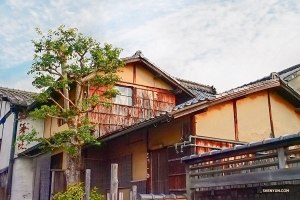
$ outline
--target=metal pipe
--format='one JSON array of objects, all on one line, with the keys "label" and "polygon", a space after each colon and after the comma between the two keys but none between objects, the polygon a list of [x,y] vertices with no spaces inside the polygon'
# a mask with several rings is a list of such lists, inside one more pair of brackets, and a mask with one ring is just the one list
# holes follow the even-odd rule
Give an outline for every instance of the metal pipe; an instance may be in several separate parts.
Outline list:
[{"label": "metal pipe", "polygon": [[223,148],[215,147],[205,146],[201,145],[197,145],[192,143],[192,139],[201,139],[214,141],[221,142],[225,142],[235,144],[247,144],[243,142],[234,141],[223,139],[212,138],[203,136],[198,136],[190,135],[187,141],[179,142],[181,143],[176,143],[174,144],[176,153],[179,153],[178,149],[177,151],[178,146],[180,146],[181,150],[180,152],[183,152],[183,148],[185,147],[192,146],[197,147],[201,147],[215,149],[221,149]]},{"label": "metal pipe", "polygon": [[198,139],[211,140],[211,141],[224,142],[235,144],[246,144],[245,142],[241,142],[232,140],[228,140],[224,139],[214,138],[202,136],[197,136],[191,135],[188,137],[188,141],[186,141],[179,143],[175,143],[179,146],[180,145],[184,145],[188,143],[192,143],[192,138]]}]

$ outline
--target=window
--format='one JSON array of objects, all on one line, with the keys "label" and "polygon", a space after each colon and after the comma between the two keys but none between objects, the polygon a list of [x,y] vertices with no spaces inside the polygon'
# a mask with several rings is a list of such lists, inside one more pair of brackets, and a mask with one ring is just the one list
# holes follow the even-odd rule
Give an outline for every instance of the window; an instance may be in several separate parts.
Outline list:
[{"label": "window", "polygon": [[115,87],[118,91],[119,89],[120,95],[116,96],[113,100],[113,101],[115,104],[119,104],[123,105],[132,106],[133,104],[132,96],[133,96],[132,88],[128,87],[119,86],[115,86]]}]

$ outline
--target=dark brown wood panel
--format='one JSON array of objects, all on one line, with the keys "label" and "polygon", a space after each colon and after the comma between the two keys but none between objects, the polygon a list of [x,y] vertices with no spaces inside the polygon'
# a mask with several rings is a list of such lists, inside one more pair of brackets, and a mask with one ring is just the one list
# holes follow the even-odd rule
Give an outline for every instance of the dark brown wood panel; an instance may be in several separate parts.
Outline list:
[{"label": "dark brown wood panel", "polygon": [[168,176],[168,153],[167,148],[163,148],[165,149],[156,150],[151,152],[151,192],[157,194],[168,194],[169,192],[169,188],[168,181],[169,183]]},{"label": "dark brown wood panel", "polygon": [[64,191],[66,188],[66,177],[64,171],[55,171],[54,174],[55,172],[54,179],[54,183],[53,194],[55,194],[59,192]]}]

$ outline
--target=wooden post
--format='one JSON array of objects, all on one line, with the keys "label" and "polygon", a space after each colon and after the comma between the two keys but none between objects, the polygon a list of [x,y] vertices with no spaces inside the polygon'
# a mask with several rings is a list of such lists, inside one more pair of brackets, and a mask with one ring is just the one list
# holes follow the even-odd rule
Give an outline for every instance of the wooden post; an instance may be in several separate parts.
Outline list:
[{"label": "wooden post", "polygon": [[132,200],[137,200],[137,187],[138,186],[134,185],[132,187]]},{"label": "wooden post", "polygon": [[117,200],[118,196],[118,164],[111,164],[111,177],[110,192],[111,196],[110,200]]},{"label": "wooden post", "polygon": [[51,187],[50,200],[54,199],[53,198],[54,192],[55,176],[55,171],[51,171]]},{"label": "wooden post", "polygon": [[190,173],[189,164],[185,164],[186,179],[186,189],[187,199],[189,200],[193,200],[191,199],[191,195],[190,180],[190,175],[189,177]]},{"label": "wooden post", "polygon": [[86,169],[85,178],[85,200],[89,200],[90,198],[90,191],[91,175],[91,169]]},{"label": "wooden post", "polygon": [[277,149],[278,157],[278,164],[279,164],[278,168],[281,169],[287,168],[286,158],[285,153],[285,149],[282,147],[281,147]]},{"label": "wooden post", "polygon": [[117,200],[123,200],[123,192],[119,192],[119,199]]}]

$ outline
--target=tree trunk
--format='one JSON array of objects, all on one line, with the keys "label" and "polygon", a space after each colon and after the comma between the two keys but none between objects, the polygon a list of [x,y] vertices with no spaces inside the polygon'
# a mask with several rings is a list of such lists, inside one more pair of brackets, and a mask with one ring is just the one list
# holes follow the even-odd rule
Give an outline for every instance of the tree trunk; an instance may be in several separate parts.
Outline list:
[{"label": "tree trunk", "polygon": [[79,183],[80,181],[80,174],[81,156],[81,148],[78,148],[78,153],[74,156],[67,155],[67,165],[66,176],[67,186],[74,183]]}]

